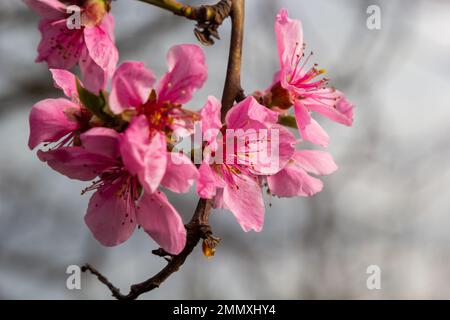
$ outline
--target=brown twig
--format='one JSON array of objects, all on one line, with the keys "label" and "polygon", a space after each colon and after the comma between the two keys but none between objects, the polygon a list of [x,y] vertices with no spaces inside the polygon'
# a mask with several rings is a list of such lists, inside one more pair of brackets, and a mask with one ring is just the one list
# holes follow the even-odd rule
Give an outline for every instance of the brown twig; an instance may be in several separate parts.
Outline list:
[{"label": "brown twig", "polygon": [[98,280],[109,288],[113,296],[119,300],[132,300],[137,298],[142,294],[159,287],[170,275],[179,270],[179,269],[184,263],[186,259],[196,246],[201,239],[206,239],[213,234],[209,225],[209,215],[211,211],[211,200],[200,199],[195,213],[190,222],[186,225],[187,233],[187,242],[183,251],[179,254],[170,258],[168,263],[158,274],[143,282],[132,285],[129,293],[125,295],[120,293],[120,289],[114,286],[107,278],[94,268],[87,263],[82,269],[83,272],[90,271],[93,275],[97,276]]},{"label": "brown twig", "polygon": [[[89,271],[98,278],[99,281],[108,287],[114,297],[120,300],[130,300],[138,298],[142,294],[148,292],[160,286],[170,275],[179,270],[201,239],[207,240],[208,243],[216,244],[221,239],[213,237],[209,221],[213,200],[200,199],[194,214],[190,221],[186,226],[187,232],[187,241],[184,249],[179,255],[171,255],[161,249],[154,250],[153,253],[166,259],[168,263],[159,273],[147,280],[138,284],[132,285],[129,293],[125,295],[120,293],[120,289],[114,286],[109,280],[93,267],[87,264],[82,268],[83,272]],[[231,12],[230,14],[232,21],[232,33],[226,79],[222,99],[222,118],[233,105],[236,100],[242,99],[244,95],[241,86],[240,79],[244,19],[244,12],[245,0],[232,0]]]},{"label": "brown twig", "polygon": [[245,4],[245,0],[232,0],[232,7],[230,15],[232,22],[232,27],[227,72],[223,94],[222,99],[222,120],[224,120],[226,113],[233,105],[236,99],[240,100],[244,95],[241,85],[241,62],[243,42],[244,28]]},{"label": "brown twig", "polygon": [[230,15],[232,3],[232,0],[221,0],[213,5],[190,6],[179,2],[175,0],[138,0],[147,3],[169,11],[177,15],[182,16],[188,19],[197,21],[197,24],[194,33],[199,41],[203,44],[208,46],[214,44],[213,38],[220,39],[218,29],[224,20]]}]

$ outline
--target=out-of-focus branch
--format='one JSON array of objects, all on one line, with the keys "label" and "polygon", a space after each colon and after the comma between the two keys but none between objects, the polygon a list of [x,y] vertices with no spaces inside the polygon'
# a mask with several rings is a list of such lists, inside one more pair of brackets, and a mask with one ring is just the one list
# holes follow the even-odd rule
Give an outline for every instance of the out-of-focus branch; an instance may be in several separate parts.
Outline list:
[{"label": "out-of-focus branch", "polygon": [[[194,214],[190,221],[186,226],[187,232],[187,237],[186,246],[180,254],[176,255],[171,255],[161,249],[154,250],[153,253],[166,259],[168,263],[158,274],[145,281],[131,286],[129,294],[124,295],[103,275],[87,263],[82,269],[83,272],[89,271],[97,277],[100,282],[107,286],[115,298],[121,300],[132,300],[137,298],[142,294],[159,287],[170,275],[179,270],[198,243],[203,239],[206,245],[207,249],[213,249],[221,239],[212,236],[212,232],[209,222],[209,218],[214,200],[200,199]],[[240,78],[243,36],[245,0],[232,0],[231,12],[232,26],[232,33],[226,79],[222,99],[222,119],[233,105],[235,101],[243,98],[243,92]]]},{"label": "out-of-focus branch", "polygon": [[218,32],[218,28],[226,18],[230,15],[232,4],[232,0],[221,0],[217,3],[213,5],[190,6],[175,0],[138,0],[147,3],[169,11],[177,15],[182,16],[188,19],[198,21],[194,32],[198,40],[205,45],[210,45],[214,44],[213,38],[220,39]]}]

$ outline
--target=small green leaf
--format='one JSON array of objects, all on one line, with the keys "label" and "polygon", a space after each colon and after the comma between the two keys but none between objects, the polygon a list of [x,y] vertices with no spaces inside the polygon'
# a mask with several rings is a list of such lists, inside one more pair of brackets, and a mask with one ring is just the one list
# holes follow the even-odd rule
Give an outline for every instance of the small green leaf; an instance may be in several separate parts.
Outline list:
[{"label": "small green leaf", "polygon": [[293,128],[297,128],[297,125],[295,117],[290,115],[285,115],[287,116],[280,116],[279,119],[278,123],[287,127]]},{"label": "small green leaf", "polygon": [[76,84],[79,98],[83,105],[96,116],[106,122],[110,122],[115,120],[112,116],[105,112],[106,106],[106,100],[104,94],[101,92],[97,95],[84,88],[81,84],[77,78]]}]

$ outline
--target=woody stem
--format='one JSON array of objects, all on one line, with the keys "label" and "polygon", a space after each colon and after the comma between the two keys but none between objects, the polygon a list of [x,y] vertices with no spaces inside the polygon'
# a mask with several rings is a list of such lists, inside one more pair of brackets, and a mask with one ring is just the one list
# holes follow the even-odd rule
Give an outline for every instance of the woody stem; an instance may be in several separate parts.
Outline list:
[{"label": "woody stem", "polygon": [[233,0],[231,13],[230,15],[232,23],[232,27],[230,45],[228,62],[227,73],[222,98],[222,108],[221,112],[223,121],[227,112],[233,105],[236,100],[243,96],[243,91],[241,85],[241,73],[242,53],[244,29],[245,3],[245,0]]},{"label": "woody stem", "polygon": [[222,20],[227,16],[229,12],[219,12],[222,7],[231,5],[231,0],[222,0],[214,5],[210,5],[192,6],[185,4],[179,2],[175,0],[139,0],[139,1],[150,4],[171,12],[176,15],[183,16],[188,19],[195,20],[203,22],[208,21],[215,19],[217,14],[221,15]]}]

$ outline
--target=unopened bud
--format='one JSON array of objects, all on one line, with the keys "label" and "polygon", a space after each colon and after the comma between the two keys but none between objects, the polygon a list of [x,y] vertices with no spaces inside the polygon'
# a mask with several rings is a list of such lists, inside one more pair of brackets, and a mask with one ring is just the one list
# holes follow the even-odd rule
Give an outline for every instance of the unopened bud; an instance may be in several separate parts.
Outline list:
[{"label": "unopened bud", "polygon": [[102,20],[109,10],[109,1],[103,0],[87,0],[84,4],[84,10],[82,13],[82,23],[84,26],[91,27],[95,26],[101,23]]},{"label": "unopened bud", "polygon": [[203,240],[202,247],[203,253],[205,257],[210,258],[213,256],[214,256],[216,250],[215,247],[211,247],[208,243],[210,241],[206,240]]},{"label": "unopened bud", "polygon": [[210,258],[215,255],[216,248],[221,239],[217,237],[213,237],[212,235],[208,235],[203,241],[202,245],[203,255],[204,253],[205,257]]}]

